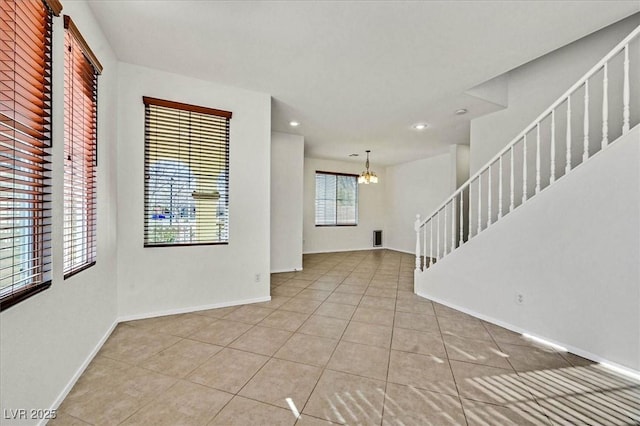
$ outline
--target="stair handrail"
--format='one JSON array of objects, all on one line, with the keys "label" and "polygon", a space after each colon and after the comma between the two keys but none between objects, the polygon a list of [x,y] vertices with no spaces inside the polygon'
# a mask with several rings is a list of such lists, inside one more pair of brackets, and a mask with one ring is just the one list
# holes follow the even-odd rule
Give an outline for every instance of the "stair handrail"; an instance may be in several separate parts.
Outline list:
[{"label": "stair handrail", "polygon": [[434,210],[432,214],[420,221],[416,222],[416,229],[421,227],[438,214],[438,212],[450,203],[477,178],[486,171],[515,145],[527,134],[537,126],[542,120],[548,116],[561,104],[565,101],[591,77],[603,67],[611,59],[625,48],[634,38],[640,34],[640,26],[638,26],[587,72],[549,107],[514,138],[482,167],[467,180],[442,203]]}]

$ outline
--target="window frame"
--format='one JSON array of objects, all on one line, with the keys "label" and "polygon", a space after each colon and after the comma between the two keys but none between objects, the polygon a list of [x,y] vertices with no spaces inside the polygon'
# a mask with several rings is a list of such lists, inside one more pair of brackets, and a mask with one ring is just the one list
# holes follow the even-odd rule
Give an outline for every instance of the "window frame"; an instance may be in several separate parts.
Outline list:
[{"label": "window frame", "polygon": [[[143,103],[145,107],[144,174],[144,223],[143,244],[144,248],[169,247],[196,246],[229,245],[229,234],[230,220],[229,215],[230,175],[230,131],[232,112],[223,110],[144,96]],[[217,149],[224,154],[223,168],[215,169],[219,172],[215,180],[223,179],[224,187],[221,193],[219,189],[213,190],[219,195],[215,200],[223,203],[224,218],[223,223],[223,231],[225,239],[218,241],[164,242],[152,242],[150,237],[151,225],[148,218],[154,206],[149,206],[150,196],[149,192],[150,170],[153,165],[150,158],[150,140],[153,130],[150,122],[151,108],[159,109],[156,113],[176,114],[189,113],[189,135],[193,132],[194,125],[191,121],[191,112],[203,116],[214,116],[209,120],[225,120],[224,129],[224,138],[212,136],[209,140],[212,151],[207,153],[193,163],[190,156],[188,166],[201,164],[202,158],[216,158],[220,159],[220,155],[210,155]],[[203,138],[194,138],[188,138],[189,153],[191,154],[191,145],[202,147]],[[206,193],[196,194],[198,190],[194,190],[192,196],[195,201],[209,199]],[[182,164],[182,159],[168,157],[157,161],[170,161]],[[157,143],[166,148],[167,139],[163,141],[155,141],[157,150]],[[223,163],[214,161],[213,165],[218,167]],[[216,220],[215,216],[213,219],[209,218],[212,225]],[[218,123],[208,123],[211,125],[221,127]],[[211,231],[208,227],[202,232]],[[205,182],[212,184],[213,180]],[[178,117],[171,117],[174,121]],[[194,206],[194,215],[197,210]],[[182,130],[178,124],[177,129]],[[170,195],[172,201],[174,196]],[[216,215],[219,204],[216,208]],[[219,181],[214,184],[219,185]],[[209,221],[204,224],[209,225]],[[197,219],[195,223],[197,228]]]},{"label": "window frame", "polygon": [[[98,77],[104,69],[69,15],[64,15],[65,41],[64,78],[65,82],[64,119],[65,128],[64,137],[64,187],[63,256],[63,276],[65,280],[95,265],[97,257],[97,202],[98,90]],[[84,103],[80,105],[80,112],[74,109],[77,91],[84,96],[87,84],[91,86],[91,110],[87,111]],[[82,136],[78,137],[74,128],[78,114],[83,116],[80,124]],[[73,212],[80,205],[80,217],[67,221],[69,210]],[[78,252],[68,253],[72,248],[76,248],[80,245],[79,261],[75,261]],[[83,180],[74,180],[74,172],[80,170]],[[78,161],[80,165],[70,165],[67,161]],[[90,140],[86,140],[87,133],[90,129]],[[88,70],[92,72],[91,76],[85,75]],[[80,231],[75,230],[78,226],[82,227]],[[76,83],[80,84],[79,88],[74,87]],[[70,264],[66,263],[71,256]],[[78,154],[73,153],[78,148]]]},{"label": "window frame", "polygon": [[[359,193],[357,180],[360,175],[345,173],[335,172],[316,170],[314,174],[314,192],[315,190],[315,184],[318,175],[331,175],[336,176],[336,196],[335,200],[336,208],[336,221],[332,224],[318,224],[317,208],[318,198],[317,192],[315,193],[314,200],[316,207],[314,210],[314,223],[315,227],[351,227],[358,226],[359,218]],[[343,177],[354,178],[355,187],[355,215],[354,219],[355,223],[338,223],[338,216],[337,212],[338,206],[337,192],[338,182],[338,177]]]}]

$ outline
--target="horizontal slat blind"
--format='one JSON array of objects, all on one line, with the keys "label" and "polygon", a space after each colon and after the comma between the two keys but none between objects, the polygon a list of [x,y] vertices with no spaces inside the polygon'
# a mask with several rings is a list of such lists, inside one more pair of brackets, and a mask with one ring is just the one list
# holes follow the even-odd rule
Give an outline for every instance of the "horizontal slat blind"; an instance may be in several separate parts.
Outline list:
[{"label": "horizontal slat blind", "polygon": [[316,188],[315,208],[316,226],[350,226],[357,225],[358,213],[358,194],[357,175],[343,174],[317,171],[315,176]]},{"label": "horizontal slat blind", "polygon": [[0,4],[0,307],[4,309],[50,286],[51,252],[50,170],[49,166],[51,91],[51,30],[52,12],[42,0],[2,0]]},{"label": "horizontal slat blind", "polygon": [[144,246],[162,246],[227,243],[229,238],[229,127],[231,116],[230,112],[144,97],[145,106],[145,211]]},{"label": "horizontal slat blind", "polygon": [[63,271],[66,278],[95,264],[97,239],[96,230],[96,159],[97,137],[97,80],[98,70],[94,68],[86,53],[86,43],[79,41],[77,30],[69,30],[73,22],[65,15],[65,93],[64,200],[64,224],[63,229],[64,251],[64,262]]}]

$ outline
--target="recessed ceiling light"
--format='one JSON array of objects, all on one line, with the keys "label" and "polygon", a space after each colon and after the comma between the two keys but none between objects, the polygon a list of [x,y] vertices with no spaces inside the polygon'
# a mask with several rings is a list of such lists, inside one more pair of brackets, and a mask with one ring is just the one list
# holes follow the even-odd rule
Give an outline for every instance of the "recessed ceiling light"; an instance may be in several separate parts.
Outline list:
[{"label": "recessed ceiling light", "polygon": [[468,111],[467,109],[463,108],[456,110],[455,113],[457,115],[463,115],[467,113]]},{"label": "recessed ceiling light", "polygon": [[292,127],[297,127],[301,124],[299,122],[295,121],[290,121],[289,125]]},{"label": "recessed ceiling light", "polygon": [[412,126],[412,128],[415,130],[423,130],[429,127],[430,126],[426,123],[417,123]]}]

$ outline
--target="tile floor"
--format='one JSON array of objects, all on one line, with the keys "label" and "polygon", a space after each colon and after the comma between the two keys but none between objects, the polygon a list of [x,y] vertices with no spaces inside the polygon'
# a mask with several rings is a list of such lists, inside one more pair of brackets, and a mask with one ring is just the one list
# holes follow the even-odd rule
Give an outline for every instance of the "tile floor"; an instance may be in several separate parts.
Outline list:
[{"label": "tile floor", "polygon": [[62,404],[52,425],[323,425],[332,423],[371,425],[528,425],[619,425],[640,423],[640,384],[576,356],[540,346],[512,332],[412,294],[414,257],[389,250],[306,255],[303,272],[272,274],[272,300],[268,302],[143,320],[120,324]]}]

